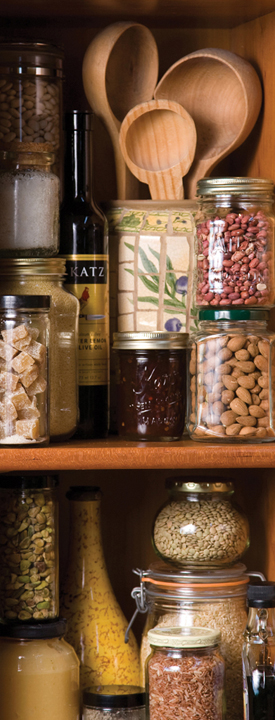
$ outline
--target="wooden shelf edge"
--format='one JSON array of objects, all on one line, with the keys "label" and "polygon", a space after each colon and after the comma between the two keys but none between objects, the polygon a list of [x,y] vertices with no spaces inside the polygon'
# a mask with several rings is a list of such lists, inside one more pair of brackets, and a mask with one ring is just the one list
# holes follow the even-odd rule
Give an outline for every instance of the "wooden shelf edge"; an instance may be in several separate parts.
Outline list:
[{"label": "wooden shelf edge", "polygon": [[116,438],[110,438],[106,440],[81,442],[76,441],[60,444],[55,444],[42,448],[27,447],[23,448],[4,448],[0,450],[0,472],[36,471],[41,472],[47,471],[103,469],[170,469],[253,468],[275,468],[275,443],[242,445],[230,444],[226,445],[198,443],[187,440],[171,443],[140,443],[121,441]]}]

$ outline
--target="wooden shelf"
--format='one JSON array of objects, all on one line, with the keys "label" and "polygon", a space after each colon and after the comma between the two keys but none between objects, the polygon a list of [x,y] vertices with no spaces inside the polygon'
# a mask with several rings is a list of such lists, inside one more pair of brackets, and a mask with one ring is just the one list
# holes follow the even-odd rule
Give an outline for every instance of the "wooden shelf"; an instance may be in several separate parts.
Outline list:
[{"label": "wooden shelf", "polygon": [[0,451],[0,472],[17,471],[35,471],[42,472],[47,471],[103,469],[168,469],[237,468],[275,468],[275,443],[238,445],[234,444],[225,445],[200,443],[187,440],[171,443],[141,443],[121,441],[114,437],[100,441],[73,441],[61,444],[54,444],[44,448],[27,447],[23,448],[5,448]]}]

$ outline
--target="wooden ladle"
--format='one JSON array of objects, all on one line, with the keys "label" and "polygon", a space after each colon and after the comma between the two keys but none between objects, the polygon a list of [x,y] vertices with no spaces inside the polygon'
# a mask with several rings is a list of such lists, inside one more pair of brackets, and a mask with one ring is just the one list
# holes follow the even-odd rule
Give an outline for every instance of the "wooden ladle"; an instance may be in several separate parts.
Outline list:
[{"label": "wooden ladle", "polygon": [[152,100],[138,105],[128,112],[122,123],[120,131],[120,145],[122,154],[130,170],[140,181],[149,185],[150,193],[153,200],[178,199],[184,198],[182,178],[189,169],[194,157],[196,145],[196,131],[194,122],[187,111],[180,104],[167,100]]},{"label": "wooden ladle", "polygon": [[190,114],[195,122],[197,133],[197,146],[194,162],[184,182],[186,194],[189,198],[195,198],[197,181],[210,173],[217,163],[245,140],[251,131],[258,117],[262,100],[262,91],[259,77],[250,63],[234,53],[220,49],[207,48],[187,55],[170,67],[159,82],[155,90],[154,97],[158,99],[166,98],[180,103]]},{"label": "wooden ladle", "polygon": [[110,135],[112,141],[114,152],[116,171],[118,199],[132,199],[138,196],[138,183],[132,176],[125,164],[119,145],[119,131],[122,120],[130,109],[137,104],[152,99],[158,76],[158,52],[156,43],[150,30],[141,24],[127,21],[115,23],[107,27],[94,38],[88,47],[84,56],[82,73],[84,89],[89,103],[96,115],[102,119]]}]

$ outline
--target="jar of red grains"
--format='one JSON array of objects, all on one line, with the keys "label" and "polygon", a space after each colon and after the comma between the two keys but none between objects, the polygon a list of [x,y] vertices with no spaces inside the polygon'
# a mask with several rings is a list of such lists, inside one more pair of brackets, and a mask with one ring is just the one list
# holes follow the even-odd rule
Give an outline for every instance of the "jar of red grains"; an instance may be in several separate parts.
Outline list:
[{"label": "jar of red grains", "polygon": [[224,716],[224,661],[219,650],[220,632],[209,628],[199,627],[194,628],[172,627],[156,628],[148,632],[148,637],[152,650],[147,663],[146,674],[147,708],[147,715],[150,720],[169,720],[173,717],[182,720],[190,720],[190,718],[199,718],[199,720],[221,720]]},{"label": "jar of red grains", "polygon": [[196,302],[197,306],[273,306],[275,297],[274,278],[274,228],[275,218],[272,211],[274,199],[274,186],[271,180],[259,178],[235,177],[231,178],[204,178],[198,182],[197,189],[199,208],[196,219],[197,245],[197,269]]}]

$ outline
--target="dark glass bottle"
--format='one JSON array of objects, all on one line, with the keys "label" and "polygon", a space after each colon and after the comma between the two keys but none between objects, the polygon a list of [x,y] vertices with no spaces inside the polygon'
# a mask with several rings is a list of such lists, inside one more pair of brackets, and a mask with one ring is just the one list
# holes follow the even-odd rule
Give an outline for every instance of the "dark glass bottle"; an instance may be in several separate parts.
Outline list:
[{"label": "dark glass bottle", "polygon": [[244,714],[245,720],[275,720],[275,582],[264,582],[259,584],[249,585],[247,592],[247,599],[249,611],[246,629],[244,635],[243,660],[244,706]]},{"label": "dark glass bottle", "polygon": [[108,242],[107,223],[103,214],[92,199],[91,184],[91,153],[90,142],[92,113],[88,112],[72,111],[65,114],[64,198],[61,206],[60,217],[60,253],[66,260],[66,289],[70,290],[80,301],[78,366],[79,390],[79,422],[75,437],[84,439],[107,436],[109,421],[109,307],[108,264]]}]

